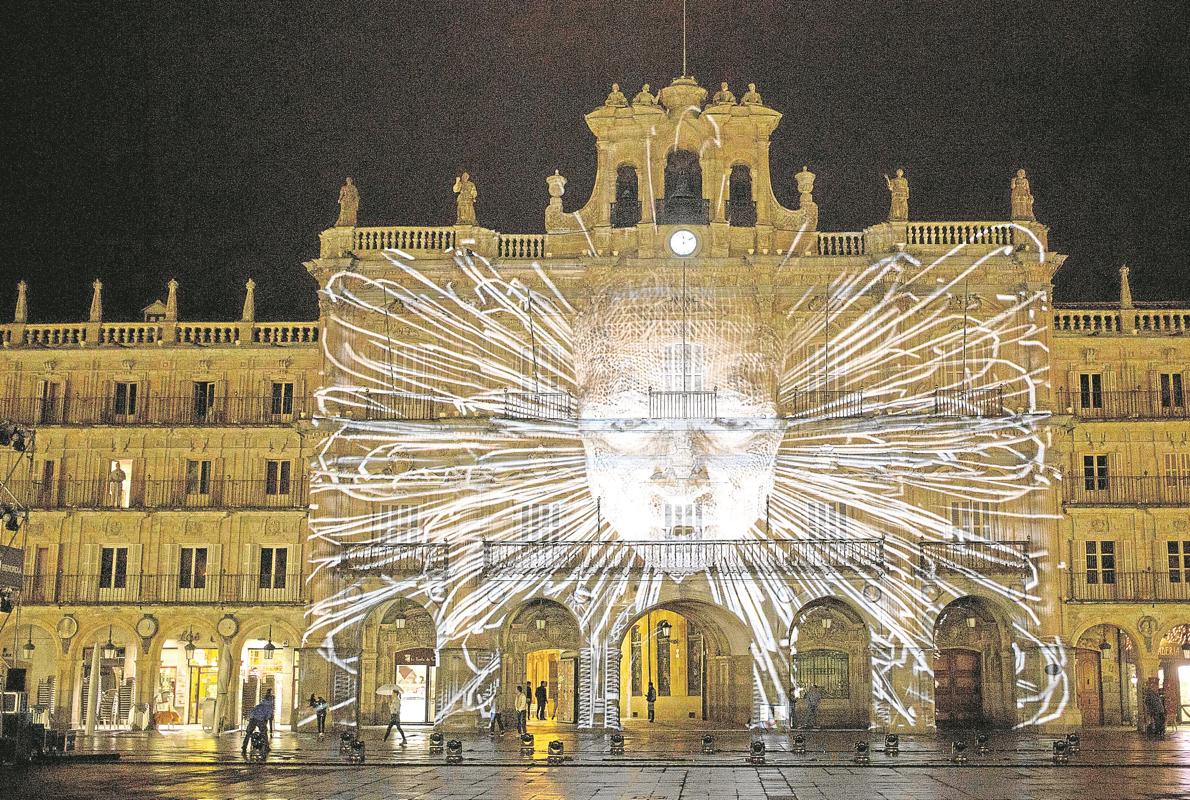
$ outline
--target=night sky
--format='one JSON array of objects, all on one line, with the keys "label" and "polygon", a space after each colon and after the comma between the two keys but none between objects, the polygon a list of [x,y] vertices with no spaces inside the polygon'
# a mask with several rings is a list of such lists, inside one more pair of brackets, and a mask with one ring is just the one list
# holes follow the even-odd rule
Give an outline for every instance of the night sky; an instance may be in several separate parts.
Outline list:
[{"label": "night sky", "polygon": [[[83,320],[95,276],[104,280],[107,319],[132,319],[177,276],[182,318],[238,318],[245,278],[255,278],[259,319],[303,319],[316,317],[315,287],[301,263],[317,255],[319,231],[333,222],[342,177],[352,175],[361,188],[363,224],[449,224],[453,219],[452,178],[466,168],[478,183],[480,224],[506,232],[541,232],[547,175],[557,168],[568,178],[566,210],[586,200],[594,175],[595,147],[581,116],[601,103],[614,79],[630,98],[645,81],[659,88],[680,72],[680,0],[647,3],[558,0],[479,2],[264,3],[62,2],[9,3],[0,40],[3,61],[3,255],[0,259],[0,316],[10,320],[17,279],[28,279],[32,320]],[[727,79],[739,96],[753,80],[769,105],[786,114],[772,141],[772,169],[779,199],[796,206],[793,174],[806,162],[815,173],[822,230],[856,230],[883,219],[889,202],[881,174],[903,165],[912,183],[913,219],[1003,219],[1008,213],[1008,179],[1019,165],[1030,171],[1039,219],[1051,226],[1051,247],[1071,256],[1057,280],[1060,300],[1114,299],[1120,262],[1131,264],[1136,299],[1190,299],[1187,128],[1190,118],[1190,3],[1073,0],[1014,3],[983,0],[804,2],[691,0],[690,70],[707,87]]]}]

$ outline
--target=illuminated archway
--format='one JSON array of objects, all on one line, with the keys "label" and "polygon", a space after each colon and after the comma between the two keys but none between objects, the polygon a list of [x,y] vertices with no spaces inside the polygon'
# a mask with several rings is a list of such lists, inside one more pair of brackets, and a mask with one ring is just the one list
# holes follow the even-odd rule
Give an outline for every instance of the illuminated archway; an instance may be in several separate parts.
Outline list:
[{"label": "illuminated archway", "polygon": [[987,724],[1007,727],[1016,723],[1012,653],[1006,627],[989,601],[973,596],[957,598],[943,608],[935,621],[934,632],[935,653],[934,658],[935,718],[938,726],[961,726]]},{"label": "illuminated archway", "polygon": [[[557,602],[543,598],[527,601],[511,618],[503,635],[503,674],[500,702],[502,710],[515,707],[515,693],[532,686],[530,721],[554,721],[567,724],[578,722],[580,650],[583,646],[583,637],[578,621],[568,609]],[[546,703],[543,710],[538,706],[539,690],[544,681]]]},{"label": "illuminated archway", "polygon": [[1160,667],[1158,671],[1158,687],[1164,698],[1167,722],[1180,724],[1190,722],[1190,624],[1178,624],[1169,629],[1160,641],[1158,648]]},{"label": "illuminated archway", "polygon": [[752,717],[753,691],[752,657],[750,653],[751,635],[743,623],[725,610],[705,602],[684,600],[663,603],[640,614],[626,627],[619,641],[619,718],[622,723],[649,723],[647,698],[651,684],[656,691],[655,722],[662,724],[694,724],[709,722],[744,728]]},{"label": "illuminated archway", "polygon": [[[802,608],[795,619],[790,638],[792,649],[791,666],[792,680],[801,697],[796,707],[798,716],[796,724],[809,727],[867,729],[870,723],[871,677],[871,664],[868,626],[864,619],[845,602],[828,598],[811,601]],[[816,710],[812,714],[807,698],[815,687],[820,698]]]},{"label": "illuminated archway", "polygon": [[[96,676],[99,689],[96,729],[122,729],[131,727],[141,658],[140,638],[122,622],[108,625],[98,625],[81,636],[74,650],[74,690],[72,694],[71,719],[76,726],[85,727],[92,710],[91,693],[92,676]],[[92,659],[96,652],[99,658]]]},{"label": "illuminated archway", "polygon": [[1114,624],[1091,625],[1076,641],[1075,660],[1075,690],[1083,724],[1089,726],[1110,725],[1135,725],[1137,721],[1139,675],[1137,664],[1137,650],[1135,642],[1129,634]]},{"label": "illuminated archway", "polygon": [[374,724],[386,723],[389,717],[387,706],[389,685],[400,686],[402,693],[402,724],[416,724],[434,722],[436,710],[434,692],[436,667],[438,663],[437,630],[432,614],[417,602],[404,598],[399,598],[373,612],[366,627],[364,660],[365,678],[361,707],[364,718]]}]

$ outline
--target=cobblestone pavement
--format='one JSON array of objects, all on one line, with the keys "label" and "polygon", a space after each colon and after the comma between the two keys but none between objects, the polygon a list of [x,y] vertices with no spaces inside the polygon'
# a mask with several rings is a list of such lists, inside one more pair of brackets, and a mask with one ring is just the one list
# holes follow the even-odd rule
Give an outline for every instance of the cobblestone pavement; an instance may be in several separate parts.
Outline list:
[{"label": "cobblestone pavement", "polygon": [[[1049,736],[994,734],[989,754],[979,755],[972,744],[967,765],[955,766],[948,759],[952,739],[973,740],[972,733],[902,738],[900,755],[883,753],[883,737],[855,732],[808,732],[806,755],[793,753],[788,735],[766,734],[766,766],[745,764],[750,735],[742,731],[702,731],[630,728],[625,732],[626,755],[609,756],[606,736],[545,727],[536,730],[536,755],[520,757],[516,735],[450,734],[464,743],[464,763],[446,766],[441,756],[428,754],[428,730],[410,731],[408,746],[380,741],[383,730],[366,730],[367,763],[359,767],[340,762],[334,736],[278,734],[267,764],[243,764],[235,735],[216,737],[188,731],[101,735],[79,742],[79,752],[120,752],[120,762],[60,764],[12,771],[3,793],[16,798],[36,794],[57,798],[251,798],[255,800],[342,798],[571,800],[715,800],[732,797],[777,800],[900,798],[951,800],[1017,798],[1056,800],[1148,800],[1154,798],[1190,798],[1190,732],[1175,732],[1161,742],[1150,742],[1130,731],[1084,732],[1081,750],[1065,767],[1052,764]],[[553,738],[565,742],[567,761],[558,767],[545,764],[545,744]],[[860,737],[872,742],[871,765],[853,764],[853,744]],[[715,736],[715,755],[700,753],[703,732]]]}]

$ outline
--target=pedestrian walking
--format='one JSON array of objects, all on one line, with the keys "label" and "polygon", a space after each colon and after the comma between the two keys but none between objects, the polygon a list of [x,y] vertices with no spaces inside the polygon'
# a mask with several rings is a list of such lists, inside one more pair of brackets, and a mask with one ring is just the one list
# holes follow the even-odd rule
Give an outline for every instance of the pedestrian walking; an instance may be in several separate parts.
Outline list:
[{"label": "pedestrian walking", "polygon": [[652,681],[649,681],[646,697],[648,716],[648,721],[651,723],[655,721],[655,705],[657,698],[657,693]]},{"label": "pedestrian walking", "polygon": [[[261,702],[254,707],[250,713],[241,748],[242,755],[246,757],[248,743],[253,732],[257,729],[268,735],[269,725],[274,713],[274,703],[272,694],[267,692]],[[266,750],[269,748],[266,742]]]},{"label": "pedestrian walking", "polygon": [[505,729],[501,713],[499,710],[497,695],[494,694],[491,699],[491,704],[489,714],[489,734],[494,734],[498,731],[499,735],[504,735]]},{"label": "pedestrian walking", "polygon": [[318,696],[314,704],[314,708],[316,716],[317,728],[317,732],[319,736],[324,735],[327,715],[329,705],[325,698]]},{"label": "pedestrian walking", "polygon": [[396,728],[401,737],[401,744],[403,747],[406,743],[406,737],[400,723],[400,719],[402,700],[402,691],[398,688],[394,690],[389,702],[389,709],[390,719],[383,740],[386,741],[394,727]]},{"label": "pedestrian walking", "polygon": [[524,688],[524,694],[527,705],[527,718],[531,718],[533,714],[534,698],[534,690],[531,682],[527,681]]},{"label": "pedestrian walking", "polygon": [[528,705],[525,694],[519,691],[516,694],[515,709],[517,717],[517,726],[518,734],[523,734],[527,733]]},{"label": "pedestrian walking", "polygon": [[823,693],[817,684],[812,684],[805,694],[805,698],[807,710],[805,727],[809,729],[818,727],[817,722],[817,718],[818,708],[823,696]]},{"label": "pedestrian walking", "polygon": [[546,681],[542,681],[536,690],[537,712],[537,718],[540,720],[546,720],[546,706],[548,698],[547,684]]}]

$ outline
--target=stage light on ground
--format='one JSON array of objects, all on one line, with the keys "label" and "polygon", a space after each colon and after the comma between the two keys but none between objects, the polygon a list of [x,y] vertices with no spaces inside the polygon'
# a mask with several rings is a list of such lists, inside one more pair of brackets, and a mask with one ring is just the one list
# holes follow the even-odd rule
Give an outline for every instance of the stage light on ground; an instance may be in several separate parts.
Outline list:
[{"label": "stage light on ground", "polygon": [[1069,746],[1066,740],[1054,740],[1052,747],[1052,758],[1054,764],[1068,764],[1070,755],[1069,750]]},{"label": "stage light on ground", "polygon": [[429,738],[429,753],[433,755],[443,754],[445,741],[442,732],[432,732]]},{"label": "stage light on ground", "polygon": [[564,744],[559,740],[551,740],[547,747],[547,763],[552,764],[561,764],[564,760]]},{"label": "stage light on ground", "polygon": [[446,744],[446,763],[460,763],[463,759],[463,749],[461,741],[454,739],[450,739]]},{"label": "stage light on ground", "polygon": [[610,736],[610,754],[615,755],[624,755],[624,738],[622,734],[618,732],[613,732]]},{"label": "stage light on ground", "polygon": [[885,754],[890,756],[899,754],[899,736],[896,734],[887,734],[885,738]]},{"label": "stage light on ground", "polygon": [[967,746],[963,741],[956,740],[952,742],[951,751],[951,762],[957,764],[963,764],[967,762],[966,750]]},{"label": "stage light on ground", "polygon": [[857,764],[870,764],[870,744],[866,741],[860,740],[855,743],[853,761]]},{"label": "stage light on ground", "polygon": [[702,737],[701,750],[702,754],[715,754],[715,748],[714,737],[708,734]]},{"label": "stage light on ground", "polygon": [[806,754],[806,741],[805,736],[799,733],[793,737],[793,752],[796,754]]},{"label": "stage light on ground", "polygon": [[1080,734],[1076,732],[1072,732],[1067,735],[1066,739],[1068,746],[1069,753],[1072,755],[1080,753],[1081,738]]},{"label": "stage light on ground", "polygon": [[520,736],[520,755],[525,756],[530,756],[534,754],[535,750],[535,739],[533,734],[525,733]]},{"label": "stage light on ground", "polygon": [[347,755],[347,761],[351,764],[363,764],[365,760],[365,749],[364,742],[353,737]]},{"label": "stage light on ground", "polygon": [[748,759],[748,763],[752,765],[764,765],[766,761],[766,746],[762,740],[753,740],[750,746]]},{"label": "stage light on ground", "polygon": [[977,749],[978,753],[982,755],[988,754],[989,750],[990,735],[985,732],[979,732],[976,737]]}]

